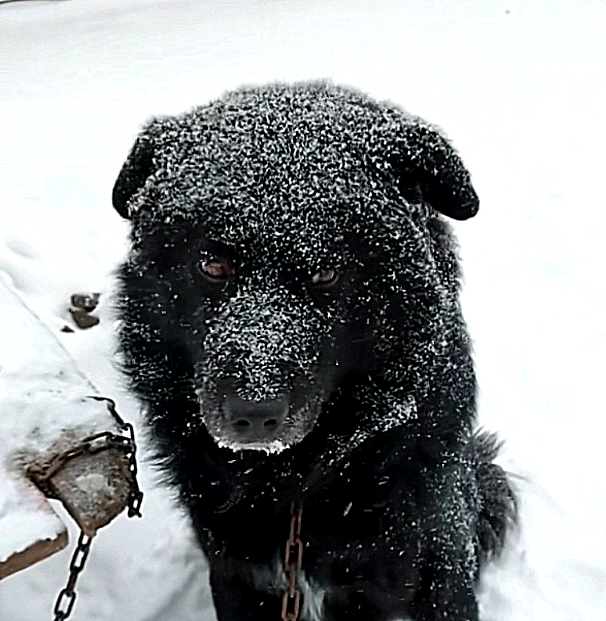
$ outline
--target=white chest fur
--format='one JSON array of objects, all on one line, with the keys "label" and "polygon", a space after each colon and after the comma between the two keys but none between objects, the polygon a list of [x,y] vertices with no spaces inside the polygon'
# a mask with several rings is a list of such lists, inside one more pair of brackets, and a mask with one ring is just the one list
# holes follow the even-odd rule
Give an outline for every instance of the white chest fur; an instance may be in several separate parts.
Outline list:
[{"label": "white chest fur", "polygon": [[[280,558],[276,557],[273,566],[263,565],[251,566],[251,581],[255,589],[268,592],[281,597],[287,585],[287,579]],[[326,590],[307,578],[305,572],[301,572],[298,582],[302,597],[302,607],[300,617],[302,621],[323,621],[323,606]]]}]

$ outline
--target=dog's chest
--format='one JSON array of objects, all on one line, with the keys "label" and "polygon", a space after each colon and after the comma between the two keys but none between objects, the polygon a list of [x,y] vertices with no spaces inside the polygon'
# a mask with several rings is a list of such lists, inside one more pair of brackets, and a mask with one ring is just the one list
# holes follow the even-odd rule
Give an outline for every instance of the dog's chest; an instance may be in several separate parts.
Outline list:
[{"label": "dog's chest", "polygon": [[[267,592],[281,597],[287,588],[288,581],[279,556],[276,556],[274,563],[270,565],[255,565],[251,567],[251,579],[255,589]],[[326,589],[319,586],[302,571],[298,576],[298,585],[302,599],[302,604],[300,617],[302,621],[322,621],[324,600],[326,593]]]}]

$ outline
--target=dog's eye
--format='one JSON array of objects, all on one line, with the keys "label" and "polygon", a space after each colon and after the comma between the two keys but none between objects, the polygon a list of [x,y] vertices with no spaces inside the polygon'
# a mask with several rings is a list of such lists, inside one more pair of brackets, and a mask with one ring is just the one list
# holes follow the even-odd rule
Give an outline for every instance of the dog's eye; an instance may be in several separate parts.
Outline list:
[{"label": "dog's eye", "polygon": [[330,287],[336,283],[339,279],[340,275],[336,270],[332,269],[318,271],[312,276],[310,281],[312,286],[319,288],[326,288]]},{"label": "dog's eye", "polygon": [[215,282],[223,282],[229,280],[233,275],[235,271],[234,263],[228,260],[227,260],[212,257],[203,259],[199,263],[199,268],[202,274],[209,280]]}]

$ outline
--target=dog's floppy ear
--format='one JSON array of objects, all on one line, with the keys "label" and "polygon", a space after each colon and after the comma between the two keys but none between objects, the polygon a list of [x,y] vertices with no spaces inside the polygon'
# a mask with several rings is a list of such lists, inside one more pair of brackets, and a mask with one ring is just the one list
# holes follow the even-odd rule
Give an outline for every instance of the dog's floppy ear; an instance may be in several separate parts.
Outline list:
[{"label": "dog's floppy ear", "polygon": [[445,215],[457,220],[465,220],[475,215],[479,208],[479,199],[471,183],[470,175],[461,159],[449,142],[438,130],[420,119],[413,118],[400,125],[391,138],[393,147],[389,157],[392,169],[404,188],[414,185],[421,191],[424,200],[436,210]]},{"label": "dog's floppy ear", "polygon": [[123,166],[113,187],[112,198],[113,205],[120,215],[126,219],[130,219],[130,215],[127,207],[130,199],[143,185],[153,170],[153,140],[150,135],[144,133],[137,138]]}]

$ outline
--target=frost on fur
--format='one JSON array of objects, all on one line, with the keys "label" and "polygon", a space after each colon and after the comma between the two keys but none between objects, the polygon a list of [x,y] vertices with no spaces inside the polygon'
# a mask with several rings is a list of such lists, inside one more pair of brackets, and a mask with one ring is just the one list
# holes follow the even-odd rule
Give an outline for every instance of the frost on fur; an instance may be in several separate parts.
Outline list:
[{"label": "frost on fur", "polygon": [[476,214],[479,202],[461,159],[439,129],[391,104],[377,102],[352,89],[316,82],[240,89],[182,115],[153,120],[145,126],[120,172],[114,191],[114,207],[131,222],[132,250],[120,273],[121,342],[125,371],[146,409],[159,460],[188,510],[211,567],[211,584],[219,619],[278,616],[280,603],[274,592],[260,592],[249,576],[270,570],[281,552],[293,502],[303,504],[309,546],[304,553],[304,573],[322,594],[322,613],[329,619],[351,618],[478,619],[474,587],[481,564],[500,548],[513,507],[511,491],[485,436],[473,436],[476,388],[469,339],[459,303],[460,270],[455,239],[445,217],[465,219]]}]

